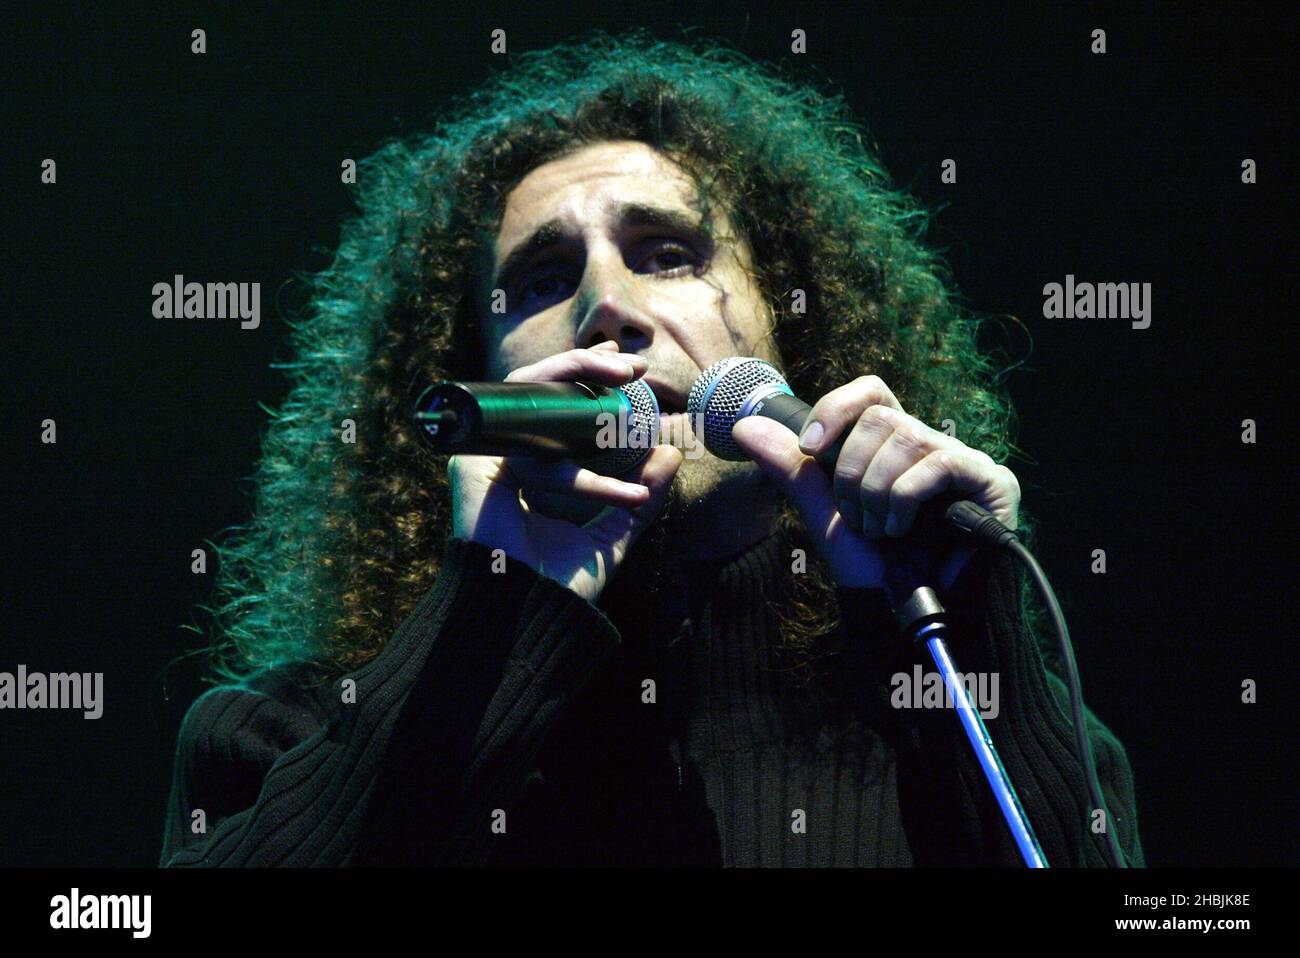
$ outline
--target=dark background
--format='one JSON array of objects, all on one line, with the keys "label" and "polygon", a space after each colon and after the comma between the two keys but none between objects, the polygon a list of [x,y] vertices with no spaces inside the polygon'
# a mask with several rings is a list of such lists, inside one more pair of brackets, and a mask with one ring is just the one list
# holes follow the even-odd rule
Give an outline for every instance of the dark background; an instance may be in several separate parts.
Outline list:
[{"label": "dark background", "polygon": [[[8,241],[3,285],[7,439],[0,670],[105,672],[105,717],[50,711],[0,712],[0,865],[155,865],[177,727],[200,686],[196,660],[163,669],[199,641],[183,630],[212,580],[190,574],[190,551],[249,514],[248,487],[268,406],[285,397],[276,293],[296,271],[324,268],[351,200],[339,162],[368,155],[385,137],[417,131],[444,100],[506,65],[488,50],[491,29],[505,28],[512,53],[543,47],[591,28],[694,26],[761,59],[795,61],[809,78],[838,86],[871,131],[893,176],[940,213],[933,233],[972,309],[1022,319],[990,329],[989,345],[1024,363],[1009,379],[1029,460],[1011,462],[1043,530],[1039,555],[1066,603],[1088,703],[1125,742],[1136,774],[1140,829],[1150,865],[1298,863],[1294,572],[1296,209],[1296,17],[1259,7],[1144,6],[1104,9],[785,4],[777,12],[724,4],[640,6],[628,14],[574,0],[558,5],[481,4],[474,14],[368,3],[356,12],[155,10],[117,5],[9,12],[0,35],[0,171]],[[262,326],[243,331],[236,320],[154,320],[151,286],[180,272],[189,279],[262,283]],[[1042,287],[1070,273],[1080,281],[1153,283],[1153,325],[1139,331],[1122,319],[1044,320]],[[58,420],[58,445],[38,441],[43,418]],[[57,159],[58,185],[39,183],[43,158]],[[789,53],[791,29],[807,30],[808,54]],[[1092,549],[1106,549],[1109,574],[1089,573]],[[939,163],[957,159],[958,184],[940,184]],[[207,55],[189,53],[192,28],[207,30]],[[1094,27],[1107,30],[1107,54],[1088,52]],[[1258,162],[1258,184],[1240,183],[1244,157]],[[1240,703],[1244,678],[1258,682],[1258,704]],[[1255,446],[1239,441],[1244,418],[1259,423]]]}]

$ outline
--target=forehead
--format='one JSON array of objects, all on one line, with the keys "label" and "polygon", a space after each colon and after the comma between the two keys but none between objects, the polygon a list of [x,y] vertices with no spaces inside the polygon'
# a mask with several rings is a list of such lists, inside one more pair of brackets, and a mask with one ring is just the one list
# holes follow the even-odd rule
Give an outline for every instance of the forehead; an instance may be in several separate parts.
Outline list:
[{"label": "forehead", "polygon": [[495,243],[497,260],[541,225],[557,219],[580,227],[602,223],[607,212],[620,202],[631,199],[671,208],[693,211],[697,206],[697,188],[682,168],[644,143],[625,141],[594,144],[534,169],[509,193]]}]

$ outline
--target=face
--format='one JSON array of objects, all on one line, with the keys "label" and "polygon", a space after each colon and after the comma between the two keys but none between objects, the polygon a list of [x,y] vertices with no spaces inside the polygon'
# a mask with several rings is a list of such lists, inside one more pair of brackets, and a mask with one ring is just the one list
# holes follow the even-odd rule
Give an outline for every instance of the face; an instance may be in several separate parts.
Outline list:
[{"label": "face", "polygon": [[[701,229],[697,188],[681,168],[643,143],[602,142],[532,170],[509,195],[494,246],[493,269],[480,313],[489,359],[489,379],[501,380],[514,369],[562,351],[614,339],[621,351],[642,354],[650,364],[645,377],[665,410],[682,412],[693,380],[714,361],[732,356],[756,356],[780,366],[771,331],[771,317],[751,276],[752,254],[722,209],[711,210],[711,232]],[[694,444],[675,479],[677,506],[680,510],[724,490],[742,496],[758,475],[757,465],[722,461],[701,451],[682,415],[664,435],[678,445]],[[505,291],[506,313],[491,313],[486,300],[496,288]]]}]

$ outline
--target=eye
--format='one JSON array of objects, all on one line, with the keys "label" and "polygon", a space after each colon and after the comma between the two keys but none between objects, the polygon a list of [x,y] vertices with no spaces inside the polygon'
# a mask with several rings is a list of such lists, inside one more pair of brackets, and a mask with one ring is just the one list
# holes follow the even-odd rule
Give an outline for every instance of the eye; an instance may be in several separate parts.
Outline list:
[{"label": "eye", "polygon": [[657,240],[644,246],[639,252],[636,268],[636,272],[642,272],[677,275],[689,269],[694,269],[700,264],[700,257],[688,246],[676,240]]},{"label": "eye", "polygon": [[556,300],[568,295],[573,283],[568,270],[559,266],[546,266],[529,272],[518,285],[517,290],[516,301],[522,304],[526,304],[541,300]]}]

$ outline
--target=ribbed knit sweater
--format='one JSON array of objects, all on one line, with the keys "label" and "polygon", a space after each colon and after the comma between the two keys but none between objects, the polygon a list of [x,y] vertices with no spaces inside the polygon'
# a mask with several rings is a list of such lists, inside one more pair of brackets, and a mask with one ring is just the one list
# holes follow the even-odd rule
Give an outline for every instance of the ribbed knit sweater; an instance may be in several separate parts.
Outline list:
[{"label": "ribbed knit sweater", "polygon": [[[437,580],[377,657],[350,675],[320,681],[307,667],[282,666],[204,693],[188,710],[179,737],[160,863],[167,866],[564,865],[890,866],[1019,864],[1015,849],[951,709],[893,708],[891,677],[924,660],[902,642],[878,590],[838,589],[844,650],[830,662],[830,680],[801,681],[780,641],[775,605],[790,596],[791,546],[777,533],[723,562],[683,564],[682,588],[650,600],[625,580],[594,604],[508,556],[502,572],[485,545],[448,539]],[[1048,669],[1019,612],[1019,570],[1004,556],[971,562],[948,601],[951,650],[961,672],[998,672],[999,712],[985,722],[1051,866],[1105,865],[1074,743],[1065,685]],[[1089,710],[1087,724],[1106,800],[1129,863],[1143,865],[1130,765],[1116,737]]]}]

